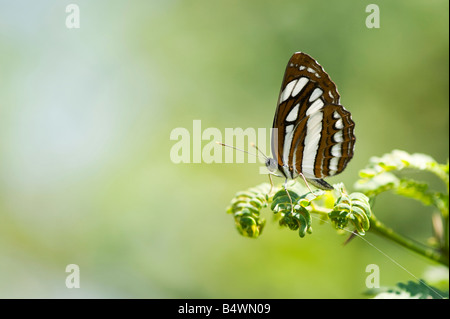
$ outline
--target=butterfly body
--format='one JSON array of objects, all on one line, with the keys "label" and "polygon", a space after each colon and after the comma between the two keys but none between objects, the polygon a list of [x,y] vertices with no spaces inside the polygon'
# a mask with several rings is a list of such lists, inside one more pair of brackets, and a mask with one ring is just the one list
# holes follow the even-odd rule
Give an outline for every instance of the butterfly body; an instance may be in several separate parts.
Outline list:
[{"label": "butterfly body", "polygon": [[274,157],[266,161],[266,165],[271,173],[285,177],[286,181],[301,176],[315,186],[325,190],[334,189],[322,178],[335,175],[343,171],[353,156],[355,140],[354,131],[354,123],[349,112],[340,104],[340,96],[334,83],[320,65],[310,56],[301,52],[297,52],[292,56],[287,65],[280,92],[272,130],[272,153]]}]

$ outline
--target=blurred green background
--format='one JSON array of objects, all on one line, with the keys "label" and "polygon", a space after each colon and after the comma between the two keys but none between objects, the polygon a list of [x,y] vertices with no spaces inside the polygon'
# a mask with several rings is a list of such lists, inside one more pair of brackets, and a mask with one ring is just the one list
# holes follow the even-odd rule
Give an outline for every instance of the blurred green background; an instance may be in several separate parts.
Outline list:
[{"label": "blurred green background", "polygon": [[[449,155],[448,60],[448,1],[210,1],[206,0],[178,1],[85,1],[0,1],[0,298],[364,298],[367,264],[379,265],[382,285],[388,286],[414,278],[360,238],[343,247],[344,238],[328,225],[313,224],[314,233],[303,238],[271,221],[271,211],[263,211],[268,221],[262,236],[255,240],[239,236],[232,217],[224,212],[236,192],[269,180],[259,173],[260,164],[173,164],[170,159],[170,131],[181,126],[192,132],[193,119],[202,120],[202,128],[249,128],[271,127],[285,65],[294,51],[305,51],[317,59],[338,86],[342,104],[353,113],[357,139],[355,156],[345,172],[328,182],[344,182],[350,190],[371,156],[379,156],[394,149],[426,153],[443,163]],[[385,193],[378,198],[374,211],[382,221],[403,234],[424,241],[431,235],[431,208]],[[366,238],[419,278],[431,262],[369,233]],[[66,6],[71,3],[80,5],[80,29],[66,29]],[[79,290],[65,287],[67,264],[78,264],[81,274]],[[380,9],[380,29],[366,28],[366,5],[376,3]],[[443,186],[427,175],[414,175],[439,187]]]}]

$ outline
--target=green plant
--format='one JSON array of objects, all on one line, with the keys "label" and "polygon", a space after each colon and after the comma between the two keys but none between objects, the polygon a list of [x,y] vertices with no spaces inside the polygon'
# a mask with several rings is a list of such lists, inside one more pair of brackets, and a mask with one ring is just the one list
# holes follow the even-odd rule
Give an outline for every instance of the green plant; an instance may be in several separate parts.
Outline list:
[{"label": "green plant", "polygon": [[[334,191],[327,191],[317,190],[312,193],[300,183],[295,182],[288,190],[292,203],[282,185],[273,189],[269,183],[263,183],[246,191],[237,193],[227,211],[234,216],[235,221],[238,231],[246,237],[256,238],[260,236],[266,223],[265,219],[261,215],[261,210],[269,205],[281,225],[298,232],[300,237],[312,233],[312,215],[316,215],[320,220],[327,220],[339,230],[344,229],[358,236],[362,236],[369,231],[382,236],[447,267],[449,266],[449,211],[448,207],[449,199],[449,164],[439,164],[432,157],[422,154],[411,154],[398,150],[394,151],[381,157],[372,157],[367,167],[360,171],[360,178],[355,184],[356,192],[348,193],[342,183],[334,185]],[[432,239],[426,244],[404,237],[385,225],[373,214],[370,203],[380,194],[387,191],[419,201],[425,205],[432,206],[436,211],[433,215],[434,234]],[[446,193],[430,190],[428,184],[401,176],[410,170],[423,171],[435,174],[446,185]],[[405,287],[414,288],[421,287],[419,282],[417,287],[412,284],[402,285],[391,291],[398,291]]]}]

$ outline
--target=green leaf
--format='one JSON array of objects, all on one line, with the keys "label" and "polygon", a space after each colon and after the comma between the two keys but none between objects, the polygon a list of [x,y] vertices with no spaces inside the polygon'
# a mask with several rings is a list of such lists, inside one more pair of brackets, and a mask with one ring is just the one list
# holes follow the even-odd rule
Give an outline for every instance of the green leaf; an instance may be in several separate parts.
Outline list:
[{"label": "green leaf", "polygon": [[[393,151],[380,157],[372,157],[368,166],[359,172],[361,179],[355,183],[355,188],[372,198],[381,193],[387,191],[392,191],[399,195],[420,201],[425,205],[431,205],[437,207],[444,217],[448,215],[448,211],[449,163],[445,164],[439,164],[431,157],[427,155],[418,153],[412,154],[398,150]],[[447,186],[447,194],[434,191],[430,191],[427,183],[417,181],[405,178],[400,178],[394,174],[407,168],[415,170],[427,171],[432,173],[439,177]]]},{"label": "green leaf", "polygon": [[448,291],[444,292],[438,289],[427,284],[422,280],[418,282],[409,281],[406,283],[399,283],[393,288],[382,288],[368,293],[372,294],[376,291],[375,299],[448,299]]},{"label": "green leaf", "polygon": [[371,210],[368,197],[361,193],[353,193],[349,195],[345,193],[343,189],[341,189],[341,196],[337,200],[332,211],[328,215],[330,219],[337,228],[340,229],[346,228],[349,222],[354,226],[356,230],[360,235],[364,235],[371,225],[369,219],[371,215]]},{"label": "green leaf", "polygon": [[285,226],[292,230],[298,230],[299,235],[302,239],[307,233],[312,234],[312,219],[309,210],[306,208],[310,206],[312,200],[316,199],[318,195],[324,193],[320,190],[314,194],[308,193],[301,195],[298,194],[294,191],[288,190],[293,206],[291,209],[291,203],[285,189],[280,189],[274,196],[271,208],[275,214],[280,214],[281,217],[279,222],[280,226]]},{"label": "green leaf", "polygon": [[227,209],[227,213],[233,214],[234,216],[236,228],[241,235],[252,238],[257,238],[261,233],[265,225],[266,220],[260,217],[260,210],[268,205],[268,197],[267,195],[270,189],[270,184],[264,183],[245,191],[236,193],[235,197],[231,201],[230,205]]},{"label": "green leaf", "polygon": [[[364,185],[368,182],[367,180],[372,179],[379,175],[389,172],[400,171],[407,168],[417,170],[428,171],[439,177],[446,185],[448,191],[449,183],[449,163],[445,164],[439,164],[431,157],[425,154],[418,153],[412,154],[399,150],[395,150],[380,157],[373,157],[370,159],[367,167],[359,172],[359,174],[362,180],[357,182],[356,187],[361,187],[359,186]],[[376,184],[387,185],[385,178],[391,178],[393,177],[388,175],[377,181]]]}]

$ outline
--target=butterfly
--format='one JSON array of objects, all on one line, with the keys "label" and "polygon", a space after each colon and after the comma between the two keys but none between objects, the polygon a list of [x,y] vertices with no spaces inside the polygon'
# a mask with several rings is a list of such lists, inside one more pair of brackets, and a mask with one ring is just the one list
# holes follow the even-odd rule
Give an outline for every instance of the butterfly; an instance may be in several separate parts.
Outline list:
[{"label": "butterfly", "polygon": [[354,128],[355,124],[352,119],[351,114],[340,103],[340,97],[335,84],[317,61],[307,54],[297,51],[290,59],[287,65],[282,84],[273,123],[271,145],[273,158],[267,158],[265,163],[270,173],[285,178],[285,190],[287,181],[301,176],[309,188],[307,181],[318,188],[326,190],[333,190],[332,186],[323,179],[341,173],[353,157],[355,141]]}]

